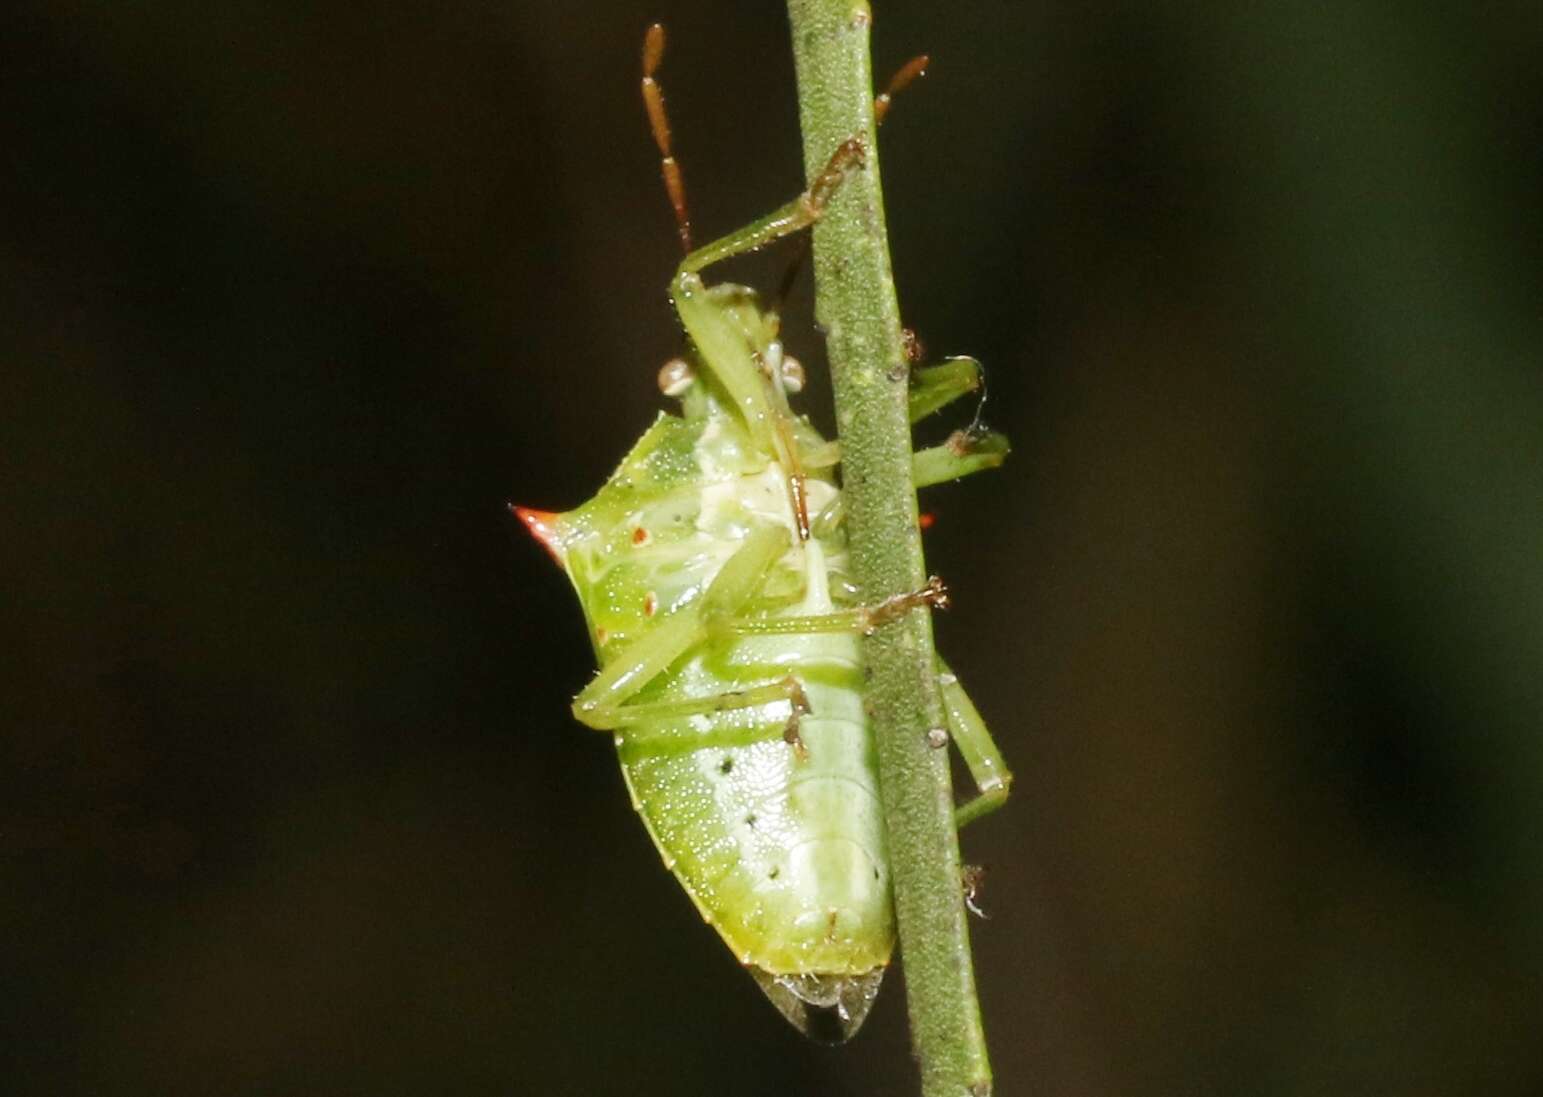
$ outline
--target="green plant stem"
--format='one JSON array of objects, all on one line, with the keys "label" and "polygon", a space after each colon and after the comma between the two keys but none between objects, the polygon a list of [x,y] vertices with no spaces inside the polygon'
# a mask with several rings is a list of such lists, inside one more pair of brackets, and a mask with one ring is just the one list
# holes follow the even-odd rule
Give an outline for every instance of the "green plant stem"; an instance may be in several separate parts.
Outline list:
[{"label": "green plant stem", "polygon": [[[813,233],[817,318],[825,329],[832,371],[853,571],[869,603],[921,587],[926,578],[911,469],[911,439],[907,408],[909,374],[889,256],[878,166],[869,42],[871,12],[866,0],[789,0],[806,174],[813,181],[842,142],[857,135],[867,148],[866,164],[839,187]],[[867,637],[868,701],[876,732],[883,802],[914,1049],[921,1069],[923,1097],[981,1097],[990,1092],[990,1074],[971,964],[947,752],[928,745],[928,729],[946,726],[928,610],[916,610]]]}]

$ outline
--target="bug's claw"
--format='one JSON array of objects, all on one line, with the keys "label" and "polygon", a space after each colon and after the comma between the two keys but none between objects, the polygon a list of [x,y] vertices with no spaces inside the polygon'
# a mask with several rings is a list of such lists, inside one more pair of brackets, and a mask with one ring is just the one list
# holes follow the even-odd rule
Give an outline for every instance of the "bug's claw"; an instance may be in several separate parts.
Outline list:
[{"label": "bug's claw", "polygon": [[789,675],[784,681],[789,693],[789,700],[795,716],[808,715],[812,710],[806,693],[796,677]]},{"label": "bug's claw", "polygon": [[782,682],[788,693],[788,699],[791,711],[783,733],[783,740],[793,748],[796,759],[803,762],[808,756],[808,750],[799,733],[799,725],[802,717],[810,714],[812,710],[808,697],[801,684],[795,676],[789,674]]},{"label": "bug's claw", "polygon": [[986,871],[983,865],[961,865],[961,880],[965,906],[974,915],[984,920],[989,920],[989,916],[975,901],[983,883]]},{"label": "bug's claw", "polygon": [[799,733],[800,716],[795,712],[786,723],[783,734],[783,739],[792,749],[797,760],[801,762],[808,759],[808,750]]},{"label": "bug's claw", "polygon": [[911,609],[923,607],[945,610],[950,604],[946,586],[939,576],[931,576],[924,587],[918,590],[888,597],[876,605],[859,611],[861,629],[865,635],[871,635],[882,625],[898,619]]}]

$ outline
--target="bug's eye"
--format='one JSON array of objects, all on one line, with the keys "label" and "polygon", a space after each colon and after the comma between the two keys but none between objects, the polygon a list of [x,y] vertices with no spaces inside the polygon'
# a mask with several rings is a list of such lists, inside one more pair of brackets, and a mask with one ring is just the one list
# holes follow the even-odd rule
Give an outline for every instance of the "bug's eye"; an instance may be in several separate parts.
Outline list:
[{"label": "bug's eye", "polygon": [[676,397],[683,395],[695,380],[695,373],[688,362],[680,358],[675,358],[666,362],[658,372],[658,384],[661,391],[665,396]]},{"label": "bug's eye", "polygon": [[789,393],[799,393],[805,385],[806,376],[804,368],[798,360],[791,356],[784,356],[781,365],[781,376],[784,389]]}]

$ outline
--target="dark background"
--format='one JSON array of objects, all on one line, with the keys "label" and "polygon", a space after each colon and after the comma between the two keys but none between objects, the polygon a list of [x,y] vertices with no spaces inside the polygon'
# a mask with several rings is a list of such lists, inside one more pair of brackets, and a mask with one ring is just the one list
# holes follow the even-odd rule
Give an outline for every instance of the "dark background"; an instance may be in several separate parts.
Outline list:
[{"label": "dark background", "polygon": [[[778,3],[90,3],[9,3],[0,25],[0,551],[6,611],[0,782],[0,1072],[12,1094],[905,1094],[913,1089],[898,977],[853,1045],[831,1051],[805,1042],[776,1017],[660,865],[628,805],[609,745],[567,715],[591,658],[567,582],[504,514],[506,499],[563,510],[590,494],[659,406],[653,371],[680,343],[663,288],[678,255],[637,93],[639,35],[657,17],[673,32],[664,78],[701,238],[765,212],[801,187],[795,92],[783,10]],[[991,866],[974,943],[1002,1094],[1517,1094],[1543,1092],[1543,809],[1543,23],[1533,2],[1443,6],[1369,2],[877,4],[876,68],[930,51],[933,73],[898,105],[882,138],[893,250],[905,316],[936,353],[976,353],[990,370],[989,421],[1017,444],[1003,471],[931,491],[930,566],[952,579],[957,607],[937,628],[1019,775],[1011,808],[966,833],[966,857]],[[787,317],[791,349],[817,364],[805,281]],[[724,272],[766,287],[782,273],[784,252]]]}]

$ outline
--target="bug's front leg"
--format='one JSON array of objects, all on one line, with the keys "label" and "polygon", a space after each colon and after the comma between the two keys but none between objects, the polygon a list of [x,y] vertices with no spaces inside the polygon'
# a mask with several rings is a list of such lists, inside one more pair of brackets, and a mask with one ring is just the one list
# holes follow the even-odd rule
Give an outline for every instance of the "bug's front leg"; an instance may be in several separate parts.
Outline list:
[{"label": "bug's front leg", "polygon": [[948,665],[939,657],[938,664],[940,688],[948,718],[949,730],[978,789],[978,794],[955,809],[955,825],[960,827],[1003,806],[1008,798],[1012,775],[982,718]]},{"label": "bug's front leg", "polygon": [[865,163],[867,151],[860,137],[851,137],[836,149],[825,167],[804,192],[778,209],[742,228],[690,252],[681,263],[678,280],[730,257],[759,249],[777,240],[808,227],[819,219],[830,199],[847,174]]},{"label": "bug's front leg", "polygon": [[702,597],[684,606],[632,642],[602,669],[575,699],[572,712],[580,722],[600,730],[613,730],[624,722],[621,714],[629,700],[684,654],[707,640],[710,623],[737,612],[752,595],[774,561],[788,548],[787,532],[779,527],[765,526],[754,529],[718,572]]},{"label": "bug's front leg", "polygon": [[[616,732],[619,741],[648,754],[666,754],[678,750],[743,747],[780,737],[802,755],[804,749],[799,733],[800,720],[811,713],[810,702],[799,680],[790,674],[775,682],[690,699],[634,702],[598,710],[591,725]],[[787,715],[753,719],[735,718],[734,714],[780,703],[787,705]],[[699,715],[717,717],[705,729],[681,718]]]}]

